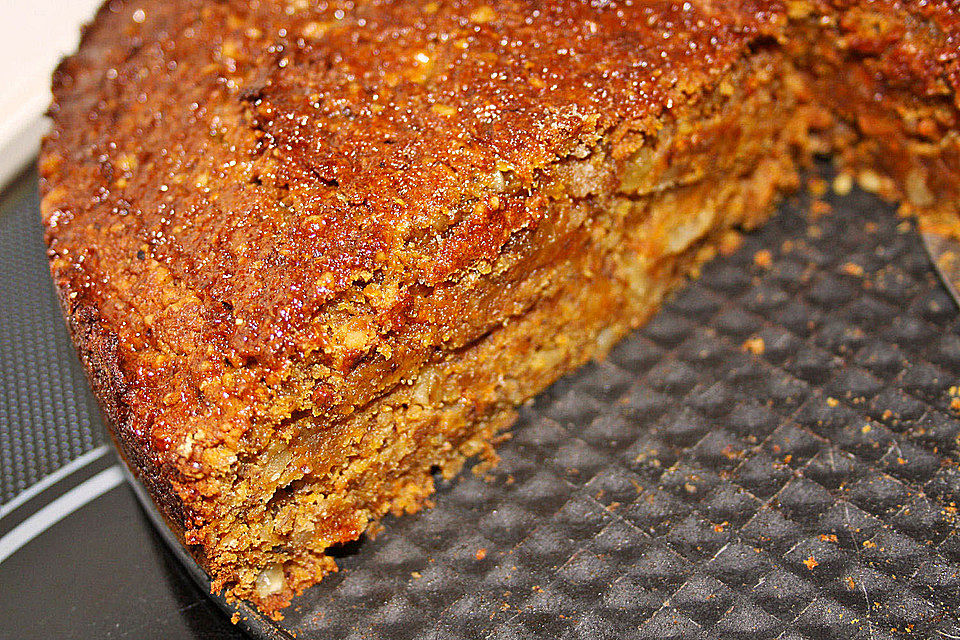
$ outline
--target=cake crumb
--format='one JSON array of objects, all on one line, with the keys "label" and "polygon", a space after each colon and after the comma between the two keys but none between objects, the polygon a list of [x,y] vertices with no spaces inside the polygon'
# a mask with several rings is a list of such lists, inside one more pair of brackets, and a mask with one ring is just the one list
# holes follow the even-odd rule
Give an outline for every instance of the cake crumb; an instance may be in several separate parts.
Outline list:
[{"label": "cake crumb", "polygon": [[[816,199],[811,203],[810,210],[811,216],[814,218],[819,218],[825,215],[832,213],[833,209],[831,204],[823,200]],[[815,237],[820,237],[819,235]],[[817,227],[818,231],[819,227]]]},{"label": "cake crumb", "polygon": [[841,270],[844,274],[857,277],[861,277],[864,275],[864,271],[863,267],[855,263],[851,262],[846,262],[841,266]]},{"label": "cake crumb", "polygon": [[807,186],[810,193],[817,197],[823,197],[827,192],[828,188],[828,184],[826,180],[820,177],[814,177],[808,180]]},{"label": "cake crumb", "polygon": [[743,242],[743,234],[734,229],[730,229],[721,236],[719,243],[719,252],[721,255],[728,256],[733,254],[739,249]]},{"label": "cake crumb", "polygon": [[858,186],[865,191],[871,193],[876,193],[880,191],[882,187],[882,177],[877,173],[869,169],[864,169],[858,174],[857,179]]},{"label": "cake crumb", "polygon": [[848,173],[844,172],[836,176],[833,181],[832,187],[834,192],[838,195],[844,196],[849,194],[851,192],[853,185],[853,177]]},{"label": "cake crumb", "polygon": [[766,269],[770,268],[773,264],[773,260],[771,252],[765,249],[763,249],[756,252],[753,257],[753,261],[756,266]]},{"label": "cake crumb", "polygon": [[764,338],[757,336],[746,339],[741,347],[746,351],[756,355],[762,355],[765,350],[765,343]]}]

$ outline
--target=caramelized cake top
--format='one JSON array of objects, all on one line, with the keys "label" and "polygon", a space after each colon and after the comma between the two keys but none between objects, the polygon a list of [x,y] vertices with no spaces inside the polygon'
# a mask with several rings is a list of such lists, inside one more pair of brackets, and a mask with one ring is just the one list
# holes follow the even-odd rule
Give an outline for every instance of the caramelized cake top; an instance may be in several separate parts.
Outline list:
[{"label": "caramelized cake top", "polygon": [[[79,52],[62,63],[54,78],[53,130],[44,142],[41,163],[43,214],[55,279],[69,314],[79,317],[101,346],[101,365],[127,421],[158,450],[180,448],[194,425],[210,421],[221,431],[214,438],[236,437],[301,361],[343,375],[381,334],[420,322],[416,302],[418,293],[497,256],[516,231],[538,225],[548,202],[538,191],[539,171],[561,158],[586,154],[598,141],[622,155],[637,149],[663,116],[718,80],[746,51],[781,37],[788,16],[809,11],[811,3],[755,0],[488,2],[290,2],[112,0],[86,31]],[[941,26],[936,61],[900,48],[888,53],[911,82],[959,84],[956,3],[906,2]],[[892,32],[878,27],[875,40],[849,46],[885,47]],[[337,394],[313,400],[335,404]]]}]

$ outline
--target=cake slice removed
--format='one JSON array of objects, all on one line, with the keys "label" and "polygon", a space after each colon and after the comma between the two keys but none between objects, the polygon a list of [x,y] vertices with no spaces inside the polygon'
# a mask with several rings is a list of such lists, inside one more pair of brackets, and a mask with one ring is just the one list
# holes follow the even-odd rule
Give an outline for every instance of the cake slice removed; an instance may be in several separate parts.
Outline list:
[{"label": "cake slice removed", "polygon": [[710,257],[767,217],[778,194],[797,185],[796,167],[816,153],[838,152],[841,163],[886,195],[903,198],[929,219],[953,219],[959,200],[957,9],[923,2],[608,2],[364,2],[313,6],[304,2],[118,0],[106,5],[54,77],[53,129],[44,142],[41,160],[42,211],[53,274],[75,342],[121,453],[218,588],[276,615],[292,596],[336,568],[327,550],[369,531],[385,513],[415,512],[428,502],[437,468],[449,478],[472,456],[492,464],[494,438],[513,422],[516,407],[565,373],[606,351],[656,310],[663,297]]}]

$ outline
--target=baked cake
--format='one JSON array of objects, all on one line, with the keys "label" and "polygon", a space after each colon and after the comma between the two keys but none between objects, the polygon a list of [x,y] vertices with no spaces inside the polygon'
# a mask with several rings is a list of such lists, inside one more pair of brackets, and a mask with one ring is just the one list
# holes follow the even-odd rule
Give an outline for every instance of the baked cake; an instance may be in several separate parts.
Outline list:
[{"label": "baked cake", "polygon": [[79,51],[61,64],[54,76],[53,126],[40,155],[42,210],[52,272],[80,356],[123,457],[219,588],[274,615],[299,592],[336,568],[327,550],[371,530],[385,513],[415,512],[428,502],[436,470],[449,478],[471,457],[493,464],[495,436],[511,425],[518,405],[582,362],[603,356],[619,338],[653,314],[663,297],[740,232],[765,220],[778,194],[797,185],[797,170],[815,155],[834,153],[841,167],[884,196],[900,199],[931,225],[954,225],[960,200],[960,26],[956,1],[736,0],[593,2],[574,0],[337,2],[208,0],[111,0],[85,30]]}]

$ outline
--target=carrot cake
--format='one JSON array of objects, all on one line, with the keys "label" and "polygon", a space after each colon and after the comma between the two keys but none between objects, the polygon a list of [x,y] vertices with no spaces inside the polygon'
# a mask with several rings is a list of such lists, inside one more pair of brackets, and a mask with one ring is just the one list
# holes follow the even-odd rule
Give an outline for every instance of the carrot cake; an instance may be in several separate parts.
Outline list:
[{"label": "carrot cake", "polygon": [[518,405],[588,359],[602,357],[620,337],[649,318],[665,296],[737,233],[767,219],[777,195],[798,185],[797,171],[815,155],[830,153],[877,192],[904,202],[931,224],[954,224],[960,205],[960,7],[945,0],[534,1],[370,1],[110,0],[85,30],[79,50],[60,65],[53,79],[52,125],[40,158],[43,218],[52,272],[73,337],[120,452],[218,588],[275,615],[299,592],[336,568],[329,547],[358,538],[388,512],[415,512],[427,503],[436,469],[451,477],[473,456],[492,464],[494,436],[511,425]]}]

